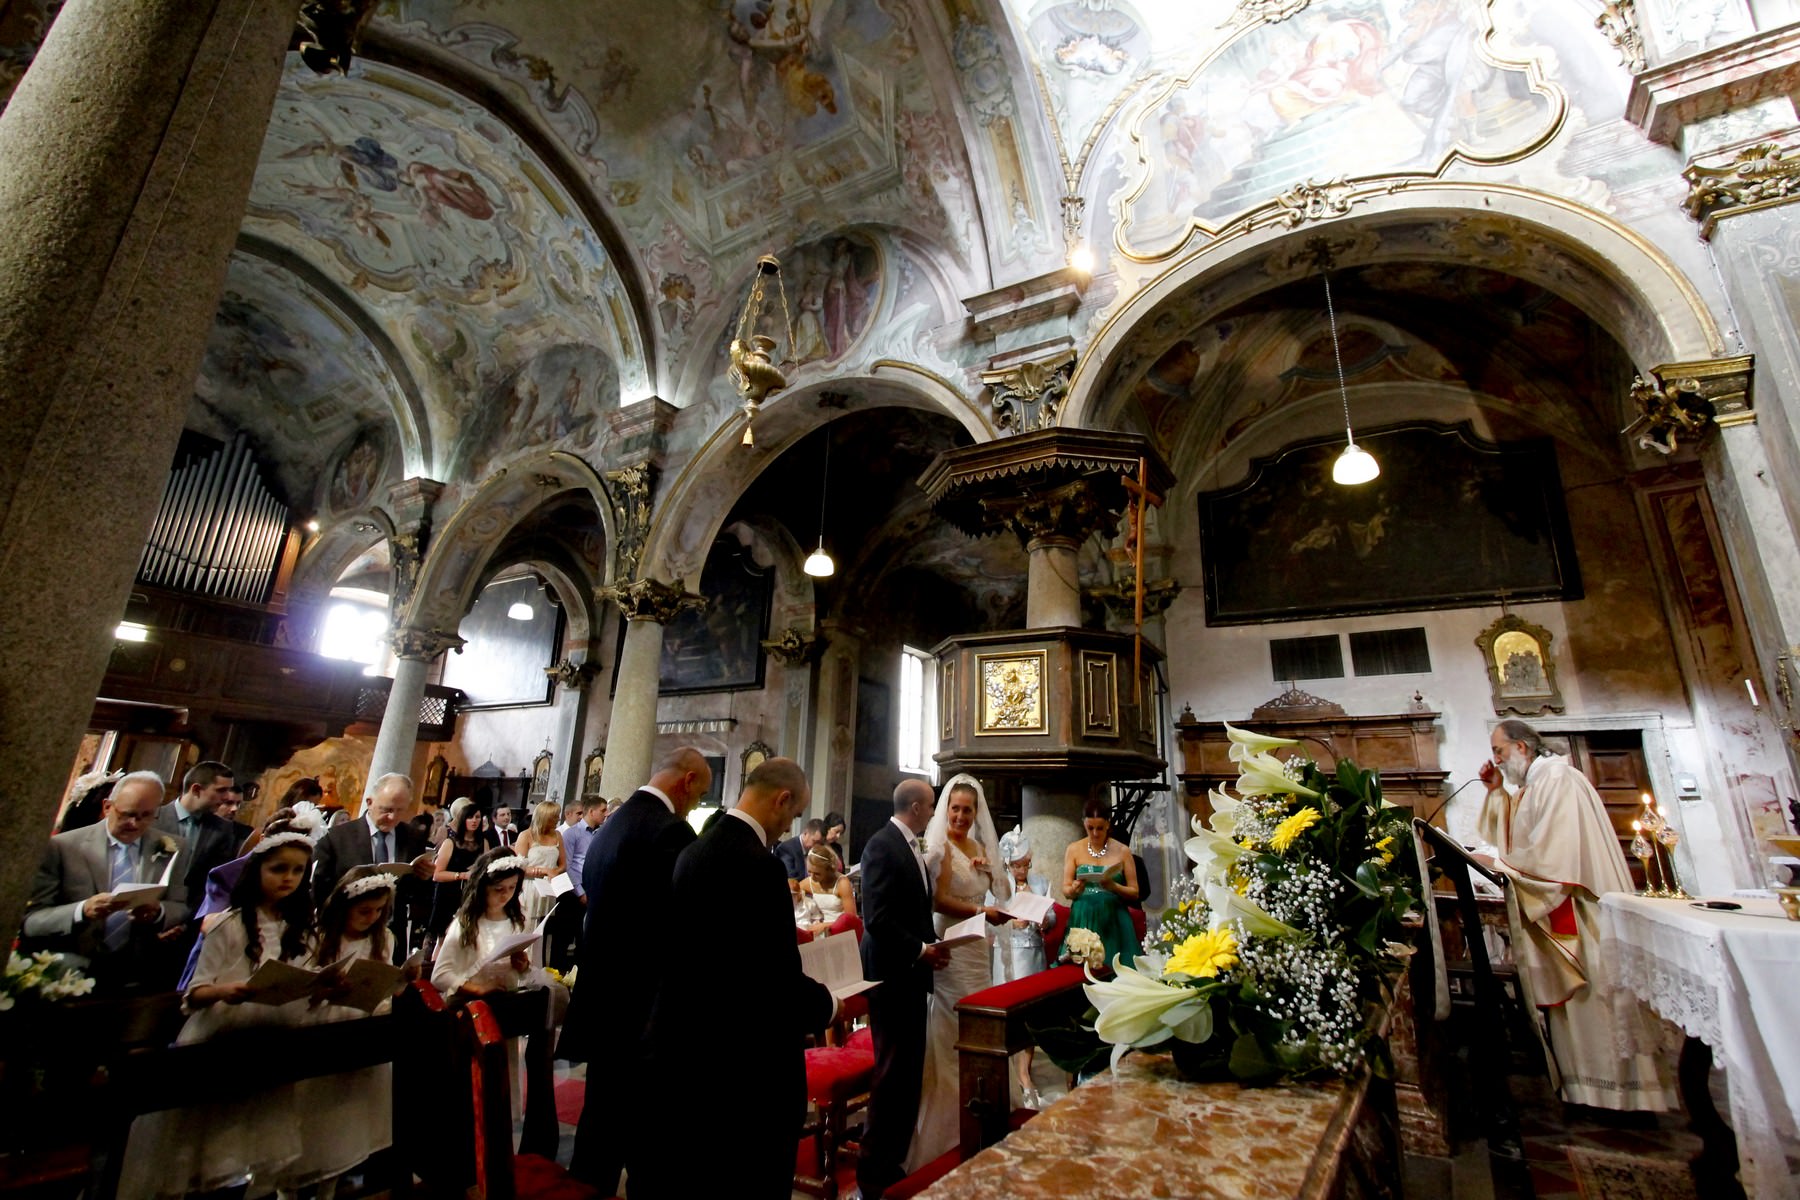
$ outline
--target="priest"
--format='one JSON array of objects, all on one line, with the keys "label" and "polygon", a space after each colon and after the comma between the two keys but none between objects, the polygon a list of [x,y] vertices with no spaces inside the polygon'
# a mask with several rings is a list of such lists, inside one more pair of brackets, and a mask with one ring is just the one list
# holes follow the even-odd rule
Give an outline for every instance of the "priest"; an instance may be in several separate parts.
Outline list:
[{"label": "priest", "polygon": [[[1552,1077],[1564,1102],[1615,1110],[1672,1111],[1680,1107],[1668,1062],[1656,1051],[1661,1039],[1658,1019],[1632,998],[1611,995],[1599,973],[1599,897],[1608,892],[1631,892],[1634,886],[1601,798],[1590,782],[1565,759],[1545,753],[1539,734],[1523,720],[1504,720],[1491,734],[1492,761],[1483,763],[1480,774],[1488,790],[1478,824],[1480,838],[1498,848],[1496,866],[1509,877],[1508,899],[1515,959],[1528,1001],[1545,1014]],[[1620,1054],[1619,1046],[1630,1046],[1636,1053]]]}]

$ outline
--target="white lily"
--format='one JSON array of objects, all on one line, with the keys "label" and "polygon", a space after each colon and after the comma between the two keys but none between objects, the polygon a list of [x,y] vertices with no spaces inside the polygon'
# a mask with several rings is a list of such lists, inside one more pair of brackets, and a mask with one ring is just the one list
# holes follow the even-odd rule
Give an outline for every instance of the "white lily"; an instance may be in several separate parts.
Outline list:
[{"label": "white lily", "polygon": [[[1210,789],[1208,795],[1212,811],[1210,824],[1213,831],[1230,837],[1235,836],[1238,811],[1241,807],[1242,801],[1218,789]],[[1197,831],[1201,828],[1199,821],[1195,817],[1194,824]]]},{"label": "white lily", "polygon": [[1249,852],[1232,839],[1221,834],[1196,826],[1196,836],[1185,843],[1185,852],[1195,864],[1195,877],[1197,882],[1223,883],[1226,873],[1230,867]]},{"label": "white lily", "polygon": [[1266,752],[1245,757],[1239,762],[1240,774],[1235,786],[1241,796],[1254,796],[1276,794],[1291,794],[1314,798],[1318,793],[1301,785],[1287,775],[1284,763]]},{"label": "white lily", "polygon": [[1204,888],[1210,910],[1209,929],[1216,929],[1228,923],[1237,923],[1246,935],[1265,937],[1299,937],[1302,931],[1275,919],[1253,902],[1238,894],[1232,887],[1210,883]]},{"label": "white lily", "polygon": [[[1109,981],[1095,981],[1090,972],[1084,991],[1089,1001],[1099,1012],[1094,1031],[1101,1039],[1121,1048],[1153,1046],[1176,1035],[1177,1028],[1197,1031],[1194,1014],[1186,1009],[1178,1014],[1174,1010],[1196,1004],[1195,992],[1188,987],[1168,984],[1131,966],[1125,966],[1116,956],[1114,962],[1115,977]],[[1206,1021],[1210,1024],[1210,1007],[1198,1005],[1206,1011]]]},{"label": "white lily", "polygon": [[1237,728],[1226,722],[1225,731],[1231,744],[1228,751],[1230,762],[1241,762],[1246,757],[1253,754],[1266,753],[1277,747],[1299,745],[1297,740],[1261,734]]}]

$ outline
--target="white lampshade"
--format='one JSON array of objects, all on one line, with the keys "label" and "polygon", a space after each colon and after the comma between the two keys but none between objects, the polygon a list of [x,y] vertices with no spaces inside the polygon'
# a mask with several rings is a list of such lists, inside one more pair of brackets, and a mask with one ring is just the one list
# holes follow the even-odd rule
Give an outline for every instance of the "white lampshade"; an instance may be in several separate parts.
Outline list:
[{"label": "white lampshade", "polygon": [[824,551],[822,539],[818,548],[808,556],[803,565],[803,570],[807,575],[817,578],[826,578],[832,576],[835,572],[835,561]]},{"label": "white lampshade", "polygon": [[1356,485],[1372,481],[1380,475],[1380,468],[1375,458],[1350,440],[1334,462],[1332,474],[1334,482],[1340,485]]},{"label": "white lampshade", "polygon": [[523,601],[515,602],[509,607],[507,615],[510,619],[522,621],[529,621],[534,619],[535,615],[533,608]]}]

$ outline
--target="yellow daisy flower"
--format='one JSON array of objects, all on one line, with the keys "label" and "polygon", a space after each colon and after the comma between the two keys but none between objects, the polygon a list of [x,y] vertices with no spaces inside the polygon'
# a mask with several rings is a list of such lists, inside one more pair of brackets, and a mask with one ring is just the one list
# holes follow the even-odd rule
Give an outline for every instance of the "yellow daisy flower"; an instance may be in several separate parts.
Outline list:
[{"label": "yellow daisy flower", "polygon": [[1180,944],[1163,969],[1164,976],[1179,974],[1195,978],[1214,978],[1221,972],[1239,964],[1235,934],[1228,928],[1222,927],[1215,930],[1194,935]]},{"label": "yellow daisy flower", "polygon": [[1322,814],[1316,808],[1304,807],[1282,821],[1277,827],[1270,840],[1271,847],[1278,853],[1284,853],[1298,838],[1307,829],[1318,821]]}]

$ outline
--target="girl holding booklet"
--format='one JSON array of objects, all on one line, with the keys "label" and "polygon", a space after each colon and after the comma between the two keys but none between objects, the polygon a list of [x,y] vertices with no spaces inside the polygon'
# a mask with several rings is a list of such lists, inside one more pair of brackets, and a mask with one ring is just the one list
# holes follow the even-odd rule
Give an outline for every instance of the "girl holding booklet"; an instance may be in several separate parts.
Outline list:
[{"label": "girl holding booklet", "polygon": [[[311,1171],[293,1184],[317,1183],[317,1200],[334,1200],[340,1175],[392,1143],[392,1069],[387,1063],[344,1074],[301,1081],[296,1090],[300,1132]],[[358,866],[345,873],[319,911],[317,945],[306,966],[313,970],[335,967],[341,972],[362,959],[392,966],[393,943],[389,931],[397,884],[397,877],[374,866]],[[387,1011],[392,1000],[384,1000],[371,1011],[334,1002],[346,989],[341,986],[314,1005],[310,1019],[322,1022],[349,1020]]]},{"label": "girl holding booklet", "polygon": [[[278,1006],[254,1003],[250,979],[265,962],[303,962],[311,949],[313,922],[307,879],[312,843],[307,832],[273,821],[253,850],[230,894],[231,907],[206,937],[182,1006],[190,1015],[176,1043],[196,1043],[228,1030],[305,1021],[307,1004],[301,1000]],[[117,1194],[145,1198],[179,1197],[252,1183],[283,1190],[309,1174],[293,1085],[282,1086],[245,1101],[156,1112],[133,1123]]]}]

